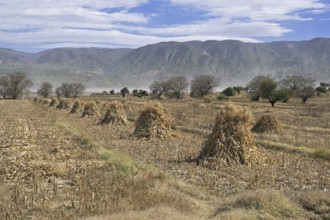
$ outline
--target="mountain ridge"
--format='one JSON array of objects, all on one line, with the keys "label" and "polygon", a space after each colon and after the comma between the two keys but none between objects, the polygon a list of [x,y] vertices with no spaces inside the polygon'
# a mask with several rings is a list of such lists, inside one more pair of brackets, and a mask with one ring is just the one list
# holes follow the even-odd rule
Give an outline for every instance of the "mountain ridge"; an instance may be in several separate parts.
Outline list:
[{"label": "mountain ridge", "polygon": [[142,84],[146,85],[154,80],[165,79],[174,75],[183,75],[189,79],[196,74],[208,74],[215,75],[222,84],[234,83],[244,85],[256,75],[270,74],[277,78],[281,78],[287,75],[296,74],[314,78],[318,80],[330,80],[330,38],[316,38],[311,40],[299,41],[278,41],[262,43],[246,43],[235,40],[227,40],[221,41],[211,40],[207,41],[163,42],[148,45],[134,49],[124,48],[115,49],[105,48],[58,48],[32,53],[22,52],[0,47],[0,74],[16,71],[26,71],[37,85],[42,81],[53,81],[57,84],[66,81],[79,81],[95,87],[131,85],[138,86]]}]

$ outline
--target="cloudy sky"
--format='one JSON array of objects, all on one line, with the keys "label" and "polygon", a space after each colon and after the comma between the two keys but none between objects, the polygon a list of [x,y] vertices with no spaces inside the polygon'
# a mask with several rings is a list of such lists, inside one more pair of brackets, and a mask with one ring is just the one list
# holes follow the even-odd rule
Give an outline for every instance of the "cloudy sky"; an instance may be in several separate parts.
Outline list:
[{"label": "cloudy sky", "polygon": [[134,48],[163,41],[218,40],[235,39],[247,42],[259,42],[285,40],[306,40],[318,37],[330,37],[330,0],[324,0],[55,0],[0,0],[0,48],[10,48],[22,51],[33,52],[56,47],[108,47],[112,48],[125,47]]}]

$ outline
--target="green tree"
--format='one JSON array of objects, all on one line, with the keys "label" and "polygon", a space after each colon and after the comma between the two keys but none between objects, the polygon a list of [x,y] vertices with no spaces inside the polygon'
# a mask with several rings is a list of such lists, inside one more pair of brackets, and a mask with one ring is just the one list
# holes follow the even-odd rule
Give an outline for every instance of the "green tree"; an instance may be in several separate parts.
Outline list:
[{"label": "green tree", "polygon": [[124,88],[120,90],[120,92],[123,98],[124,97],[125,98],[128,93],[129,95],[129,91],[127,87],[124,87]]},{"label": "green tree", "polygon": [[259,101],[259,100],[261,96],[260,87],[261,82],[264,80],[269,79],[273,79],[272,77],[268,75],[268,76],[263,75],[259,75],[255,77],[248,83],[247,88],[249,95],[250,93],[251,99],[251,100],[255,101]]},{"label": "green tree", "polygon": [[319,86],[315,89],[317,93],[317,95],[323,94],[322,93],[324,94],[325,93],[327,93],[328,89],[324,86]]},{"label": "green tree", "polygon": [[269,95],[268,99],[272,106],[273,107],[274,107],[276,102],[280,101],[287,102],[288,100],[292,95],[291,91],[290,91],[286,89],[281,89],[279,90],[275,90],[271,91],[270,95]]},{"label": "green tree", "polygon": [[277,85],[277,82],[272,78],[266,78],[262,80],[261,79],[259,86],[260,96],[267,99],[271,96],[272,92],[276,89]]},{"label": "green tree", "polygon": [[237,93],[235,89],[231,87],[228,87],[222,91],[223,94],[227,96],[233,96],[237,94],[235,93]]}]

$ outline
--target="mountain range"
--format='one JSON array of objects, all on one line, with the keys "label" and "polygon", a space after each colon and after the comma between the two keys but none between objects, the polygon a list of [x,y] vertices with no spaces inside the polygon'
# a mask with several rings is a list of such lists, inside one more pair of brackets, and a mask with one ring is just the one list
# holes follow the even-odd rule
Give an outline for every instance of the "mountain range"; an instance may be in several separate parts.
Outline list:
[{"label": "mountain range", "polygon": [[0,74],[9,73],[15,71],[23,71],[27,73],[37,87],[43,81],[51,81],[55,86],[63,82],[83,82],[89,87],[99,87],[106,88],[126,86],[146,87],[154,80],[166,79],[172,76],[181,75],[191,79],[194,74],[210,74],[216,76],[222,85],[244,85],[255,76],[269,74],[279,79],[287,75],[296,74],[313,78],[319,81],[330,81],[330,38],[317,38],[307,41],[283,41],[263,43],[246,43],[232,40],[214,41],[165,42],[144,46],[136,49],[80,48],[59,48],[47,50],[36,53],[28,53],[7,49],[0,49]]}]

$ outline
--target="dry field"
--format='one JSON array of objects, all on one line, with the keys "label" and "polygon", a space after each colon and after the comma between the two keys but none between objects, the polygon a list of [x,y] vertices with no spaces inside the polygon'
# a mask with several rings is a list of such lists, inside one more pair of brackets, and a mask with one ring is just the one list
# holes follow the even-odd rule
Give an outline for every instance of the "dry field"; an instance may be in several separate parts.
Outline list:
[{"label": "dry field", "polygon": [[[162,139],[155,138],[143,139],[134,137],[135,124],[142,110],[155,101],[130,97],[124,99],[107,97],[86,97],[79,99],[82,103],[95,102],[99,108],[102,103],[118,100],[124,105],[127,118],[127,124],[115,125],[100,124],[99,114],[81,118],[82,110],[70,114],[70,108],[61,110],[49,106],[50,100],[35,102],[31,100],[0,100],[0,219],[191,219],[330,219],[330,95],[312,98],[304,105],[298,100],[291,100],[287,103],[277,103],[273,109],[268,102],[254,103],[244,96],[232,98],[228,101],[217,101],[213,96],[210,103],[199,100],[187,98],[182,100],[162,100],[161,103],[172,118],[170,137]],[[278,134],[254,134],[257,145],[258,162],[251,165],[212,166],[202,163],[189,162],[191,158],[198,156],[207,135],[211,133],[217,113],[228,102],[246,107],[254,114],[254,122],[264,114],[276,115],[282,127],[283,132]]]}]

